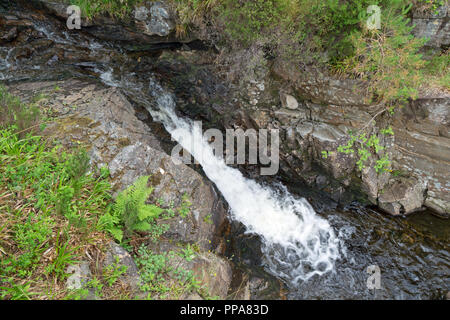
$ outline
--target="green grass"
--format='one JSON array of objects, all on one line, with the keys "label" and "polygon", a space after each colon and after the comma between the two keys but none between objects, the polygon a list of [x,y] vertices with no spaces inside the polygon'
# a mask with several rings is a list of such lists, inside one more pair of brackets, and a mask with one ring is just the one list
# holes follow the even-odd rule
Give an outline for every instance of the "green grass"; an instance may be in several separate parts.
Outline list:
[{"label": "green grass", "polygon": [[[0,125],[4,127],[10,127],[22,137],[26,134],[36,132],[39,128],[39,124],[40,112],[38,107],[34,104],[27,104],[23,103],[16,97],[10,94],[4,86],[0,85],[0,109],[2,110],[0,113]],[[43,97],[37,97],[33,100],[36,102]]]},{"label": "green grass", "polygon": [[81,260],[85,249],[91,247],[93,243],[101,243],[106,241],[106,236],[96,230],[97,219],[106,211],[111,200],[110,185],[105,176],[96,176],[87,173],[87,162],[76,161],[86,156],[85,152],[66,153],[58,145],[52,145],[41,137],[29,134],[21,140],[11,128],[0,129],[0,208],[0,269],[1,286],[0,294],[1,298],[16,299],[24,298],[31,299],[49,298],[48,292],[57,297],[64,295],[63,283],[67,277],[66,270],[68,266]]},{"label": "green grass", "polygon": [[73,5],[77,5],[81,8],[83,15],[91,19],[100,14],[108,14],[113,17],[118,18],[123,18],[132,12],[134,6],[140,3],[144,2],[144,0],[64,0],[64,2],[67,2]]},{"label": "green grass", "polygon": [[[0,299],[22,300],[41,299],[82,299],[92,290],[101,299],[133,299],[134,295],[129,287],[125,286],[119,278],[127,271],[125,266],[119,266],[117,256],[114,263],[102,270],[100,266],[90,267],[94,277],[80,290],[70,291],[66,289],[67,267],[87,259],[87,253],[100,260],[106,251],[109,243],[118,233],[126,235],[125,247],[135,254],[143,278],[142,289],[150,290],[161,298],[177,298],[187,291],[196,289],[198,285],[192,272],[163,265],[170,253],[158,256],[142,245],[150,239],[156,242],[170,226],[156,220],[160,217],[166,219],[174,218],[175,212],[172,205],[167,211],[154,204],[145,203],[153,188],[147,186],[148,177],[142,177],[113,200],[108,170],[104,168],[91,171],[89,157],[84,148],[68,151],[56,142],[47,140],[28,128],[32,124],[41,122],[35,105],[24,103],[0,86],[0,103],[11,113],[1,118],[0,125]],[[190,261],[196,256],[189,245],[182,253],[182,257]],[[185,195],[181,212],[188,214],[190,203]],[[26,121],[20,122],[22,115]]]}]

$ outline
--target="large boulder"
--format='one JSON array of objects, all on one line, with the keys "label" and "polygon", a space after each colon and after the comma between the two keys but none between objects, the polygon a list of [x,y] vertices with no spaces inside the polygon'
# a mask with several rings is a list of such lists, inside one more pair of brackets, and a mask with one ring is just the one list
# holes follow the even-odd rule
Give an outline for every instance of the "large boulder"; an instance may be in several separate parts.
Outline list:
[{"label": "large boulder", "polygon": [[420,182],[413,179],[396,179],[383,190],[378,198],[378,204],[380,208],[394,215],[407,214],[420,210],[424,202],[424,195],[426,186]]}]

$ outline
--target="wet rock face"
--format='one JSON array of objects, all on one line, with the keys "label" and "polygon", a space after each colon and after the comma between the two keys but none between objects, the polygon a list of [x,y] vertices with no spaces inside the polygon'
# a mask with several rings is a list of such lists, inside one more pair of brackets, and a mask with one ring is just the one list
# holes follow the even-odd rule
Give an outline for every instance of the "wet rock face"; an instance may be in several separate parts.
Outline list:
[{"label": "wet rock face", "polygon": [[[347,144],[349,130],[357,132],[366,126],[380,110],[381,106],[367,104],[364,93],[364,83],[352,80],[338,80],[314,70],[304,71],[275,60],[271,68],[266,68],[263,74],[256,72],[247,81],[236,81],[219,95],[214,90],[220,81],[212,77],[216,72],[213,67],[199,71],[189,73],[189,68],[178,67],[188,74],[191,89],[182,91],[190,94],[184,100],[193,102],[188,107],[179,102],[178,107],[192,118],[204,119],[220,128],[264,129],[271,128],[280,129],[281,174],[290,182],[303,181],[315,188],[327,192],[333,200],[344,204],[353,199],[361,200],[362,194],[371,203],[392,214],[408,214],[419,210],[425,206],[444,216],[449,216],[450,193],[449,176],[450,150],[448,146],[450,141],[449,127],[450,97],[444,92],[424,93],[419,99],[396,111],[393,117],[383,114],[376,119],[378,128],[393,127],[394,136],[374,132],[383,148],[377,156],[370,156],[362,171],[356,166],[357,155],[336,152],[338,146]],[[385,155],[393,162],[388,172],[375,172],[376,161]],[[177,72],[170,73],[180,82],[184,82]],[[204,80],[204,74],[210,74],[209,80]]]}]

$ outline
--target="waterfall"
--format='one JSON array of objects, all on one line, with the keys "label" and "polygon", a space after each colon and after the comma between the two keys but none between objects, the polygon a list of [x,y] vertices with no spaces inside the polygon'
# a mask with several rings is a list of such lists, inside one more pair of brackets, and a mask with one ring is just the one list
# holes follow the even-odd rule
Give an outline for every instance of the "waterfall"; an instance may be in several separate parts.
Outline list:
[{"label": "waterfall", "polygon": [[339,240],[326,220],[316,215],[310,204],[304,198],[298,199],[285,190],[280,192],[264,186],[252,180],[245,178],[239,170],[227,166],[223,160],[215,156],[213,149],[203,137],[202,131],[189,120],[178,117],[175,111],[175,101],[171,94],[167,92],[155,81],[150,79],[149,90],[156,100],[157,108],[147,108],[154,120],[162,123],[175,140],[199,162],[208,178],[216,185],[230,206],[231,212],[231,218],[241,222],[246,228],[248,233],[255,234],[261,238],[263,245],[262,249],[267,270],[278,277],[283,279],[290,285],[295,285],[310,278],[314,275],[321,275],[334,269],[334,263],[339,257]]}]

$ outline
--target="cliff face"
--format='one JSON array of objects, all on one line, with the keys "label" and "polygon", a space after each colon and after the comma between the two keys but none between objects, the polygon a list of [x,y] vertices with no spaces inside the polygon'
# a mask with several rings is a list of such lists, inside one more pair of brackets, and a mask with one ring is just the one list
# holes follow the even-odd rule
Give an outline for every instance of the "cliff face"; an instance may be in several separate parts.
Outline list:
[{"label": "cliff face", "polygon": [[[360,173],[355,166],[355,157],[334,152],[324,159],[321,155],[321,151],[335,150],[346,141],[346,133],[350,130],[355,132],[368,125],[371,120],[380,110],[380,106],[366,105],[360,90],[364,85],[351,80],[338,80],[321,76],[308,79],[309,73],[303,73],[296,77],[294,69],[281,64],[276,64],[272,71],[284,80],[282,88],[291,92],[297,98],[302,101],[294,111],[282,108],[271,112],[286,132],[287,151],[286,155],[293,155],[291,162],[293,168],[298,168],[296,161],[303,163],[310,161],[318,163],[343,184],[348,186],[352,183],[360,183],[362,189],[372,203],[393,214],[406,214],[418,210],[424,205],[444,215],[448,215],[450,211],[450,200],[449,196],[450,180],[449,172],[450,158],[449,122],[450,110],[450,95],[445,92],[425,92],[416,100],[397,110],[393,117],[383,114],[375,119],[381,129],[383,124],[392,126],[394,133],[393,137],[382,135],[377,129],[376,133],[385,149],[378,157],[388,154],[392,162],[391,172],[377,173],[373,167],[377,157],[371,156],[366,167]],[[299,156],[294,152],[300,148]]]},{"label": "cliff face", "polygon": [[[450,216],[450,176],[450,136],[449,129],[450,93],[432,89],[424,89],[416,100],[397,110],[393,116],[380,112],[384,106],[367,103],[366,90],[371,84],[349,79],[339,79],[311,66],[299,66],[277,58],[268,57],[262,48],[255,44],[249,48],[237,50],[224,50],[219,58],[212,52],[205,53],[189,52],[190,57],[176,56],[180,70],[164,70],[177,80],[169,79],[182,95],[192,96],[192,103],[178,107],[191,117],[207,119],[210,126],[220,126],[224,128],[281,128],[281,143],[282,171],[288,176],[305,182],[328,193],[335,201],[344,202],[349,201],[348,190],[355,194],[363,193],[370,202],[393,214],[406,214],[419,210],[425,206],[444,216]],[[175,32],[176,19],[167,2],[156,2],[137,7],[130,18],[121,24],[101,17],[83,24],[83,30],[99,38],[121,43],[129,50],[151,50],[159,48],[162,43],[179,43],[196,39],[192,33],[185,39],[177,38]],[[444,5],[435,13],[429,13],[414,9],[411,14],[415,37],[428,37],[427,48],[437,51],[448,48],[450,41],[448,5]],[[378,155],[371,154],[360,171],[356,164],[358,156],[336,152],[337,148],[348,141],[348,131],[358,132],[368,127],[377,136],[383,149]],[[51,1],[38,1],[62,19],[66,15],[59,5]],[[385,156],[392,160],[387,172],[378,172],[374,169],[377,160]],[[392,126],[394,136],[382,134],[380,129]],[[200,30],[199,34],[206,34],[205,30]]]},{"label": "cliff face", "polygon": [[[231,68],[245,70],[245,77],[238,80],[241,95],[241,119],[251,119],[250,124],[258,128],[279,128],[283,134],[281,152],[284,163],[282,169],[289,176],[295,174],[313,186],[326,191],[337,201],[349,200],[345,190],[362,191],[371,203],[394,215],[411,213],[427,207],[444,216],[450,216],[450,142],[449,138],[450,95],[448,91],[432,88],[422,88],[417,99],[398,109],[391,115],[382,111],[384,106],[367,103],[366,90],[371,84],[355,80],[333,77],[315,67],[294,65],[281,59],[268,60],[260,49],[253,47],[245,53],[238,53],[228,61]],[[426,48],[437,52],[447,49],[450,43],[449,18],[448,5],[443,5],[435,14],[427,13],[414,9],[412,13],[412,23],[416,25],[413,31],[414,36],[427,38]],[[362,170],[358,169],[355,155],[336,152],[339,145],[345,145],[349,138],[348,132],[358,133],[369,127],[379,139],[383,150],[377,155],[371,153]],[[392,161],[388,171],[377,173],[374,167],[377,161],[386,155]],[[394,135],[381,134],[381,128],[392,127]]]},{"label": "cliff face", "polygon": [[[282,61],[266,61],[261,52],[253,51],[253,57],[257,57],[257,63],[250,64],[242,52],[231,58],[225,70],[230,71],[229,66],[245,71],[245,77],[236,77],[234,82],[220,76],[224,73],[212,62],[209,53],[186,53],[176,57],[178,65],[175,67],[168,62],[174,60],[173,54],[164,54],[160,59],[169,83],[174,86],[177,93],[186,103],[179,102],[178,109],[190,117],[204,121],[204,127],[255,129],[280,129],[281,175],[293,182],[304,182],[329,194],[336,202],[347,203],[351,200],[365,198],[371,203],[392,214],[407,214],[427,207],[444,216],[448,216],[450,211],[449,184],[450,147],[449,132],[450,95],[445,92],[426,90],[419,98],[396,110],[393,116],[383,111],[384,106],[365,103],[364,95],[366,84],[353,80],[335,79],[315,69],[301,70]],[[338,146],[346,144],[349,138],[348,131],[359,132],[365,128],[371,128],[371,133],[378,137],[383,150],[378,154],[372,153],[367,160],[363,169],[359,170],[357,165],[358,155],[337,152]],[[375,162],[386,155],[392,161],[387,171],[376,173]],[[394,134],[382,134],[380,130],[391,126]]]},{"label": "cliff face", "polygon": [[[316,70],[300,69],[283,61],[275,60],[267,74],[280,81],[267,80],[276,86],[270,90],[274,93],[281,92],[279,107],[265,109],[258,108],[252,113],[257,123],[267,116],[276,120],[276,125],[285,131],[284,156],[291,170],[303,175],[311,168],[312,163],[318,164],[343,186],[358,185],[368,197],[369,201],[391,214],[408,214],[425,206],[444,216],[450,216],[450,173],[450,143],[449,136],[450,96],[449,92],[429,88],[421,90],[419,98],[398,109],[392,117],[382,113],[379,117],[380,106],[368,104],[365,98],[365,88],[371,84],[347,79],[336,79]],[[355,133],[368,126],[372,118],[377,124],[376,134],[385,150],[377,156],[371,155],[365,168],[360,171],[356,169],[354,157],[334,152],[328,154],[325,158],[321,155],[322,151],[335,150],[349,139],[346,133],[350,130]],[[437,51],[444,50],[450,45],[450,38],[448,5],[440,7],[435,14],[412,10],[412,22],[415,26],[413,32],[416,37],[427,37],[426,48]],[[375,161],[386,154],[393,161],[389,172],[377,173],[373,167]],[[391,125],[395,134],[391,137],[381,134],[379,129]],[[283,102],[286,92],[292,94],[291,99],[301,101],[290,106]],[[329,188],[333,197],[337,200],[342,196],[336,187],[328,187],[326,185],[321,188]],[[310,180],[313,184],[323,184],[323,180],[313,176]]]},{"label": "cliff face", "polygon": [[[253,47],[224,57],[220,68],[198,54],[192,54],[187,58],[178,57],[179,70],[166,70],[170,76],[178,79],[174,85],[181,94],[190,96],[191,103],[177,106],[191,117],[206,120],[210,126],[225,128],[259,129],[274,128],[281,129],[281,172],[292,181],[303,181],[315,188],[325,191],[337,202],[345,203],[362,195],[371,203],[394,215],[411,213],[428,207],[443,216],[449,216],[450,210],[449,186],[450,150],[449,130],[450,96],[448,92],[431,89],[424,89],[419,98],[397,109],[393,115],[383,112],[384,106],[366,103],[366,89],[370,84],[355,80],[334,78],[315,68],[299,67],[280,60],[266,60],[261,49]],[[367,128],[378,137],[383,150],[379,154],[371,153],[362,170],[357,167],[358,153],[348,155],[336,151],[339,146],[348,143],[350,130],[355,133]],[[392,162],[385,172],[376,172],[376,161],[385,156]],[[381,130],[390,126],[395,134],[382,134]],[[186,73],[186,80],[183,84],[180,73]],[[229,75],[225,80],[223,74]]]}]

